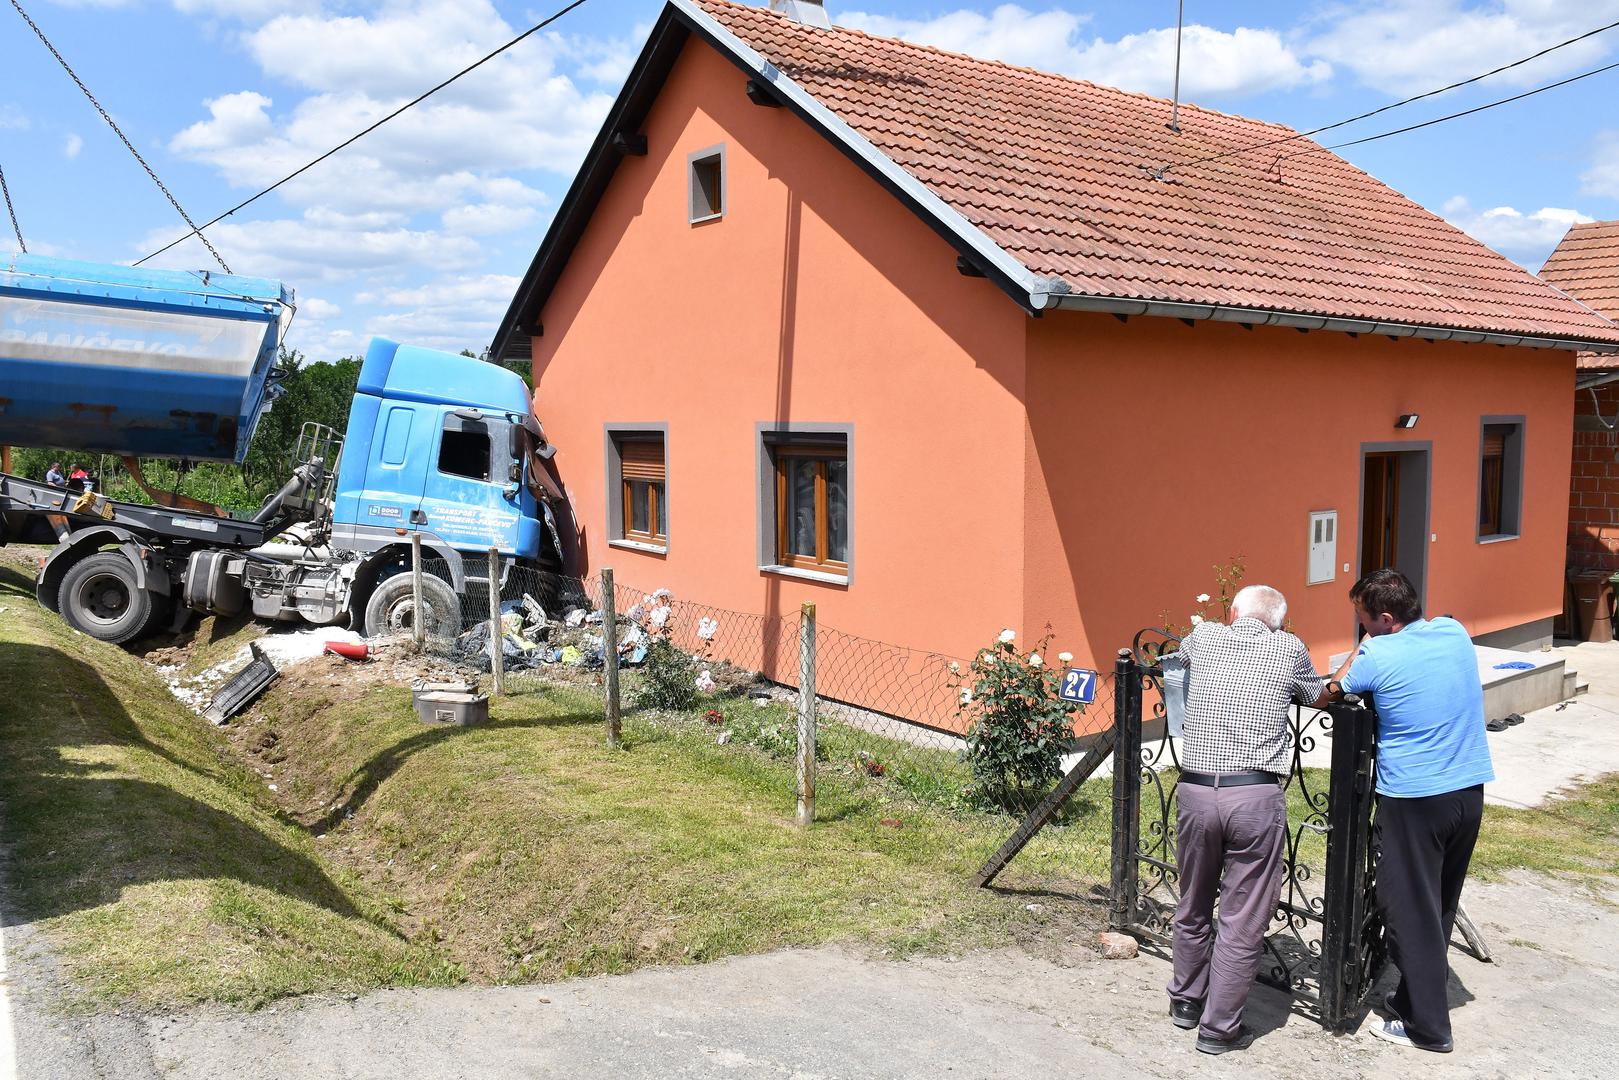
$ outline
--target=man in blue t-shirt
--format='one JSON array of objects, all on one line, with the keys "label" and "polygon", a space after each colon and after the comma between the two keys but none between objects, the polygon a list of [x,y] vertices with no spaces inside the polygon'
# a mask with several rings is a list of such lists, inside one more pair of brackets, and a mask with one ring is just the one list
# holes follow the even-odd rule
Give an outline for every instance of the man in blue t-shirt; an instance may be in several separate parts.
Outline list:
[{"label": "man in blue t-shirt", "polygon": [[1370,695],[1379,719],[1376,829],[1381,852],[1377,875],[1378,905],[1384,920],[1391,956],[1402,977],[1386,1004],[1391,1017],[1371,1033],[1396,1044],[1439,1052],[1453,1050],[1446,989],[1449,971],[1447,951],[1461,892],[1483,814],[1483,784],[1494,779],[1486,738],[1482,685],[1471,639],[1461,624],[1447,617],[1424,619],[1413,584],[1400,572],[1385,568],[1362,577],[1349,592],[1360,624],[1367,636],[1340,676],[1342,693]]}]

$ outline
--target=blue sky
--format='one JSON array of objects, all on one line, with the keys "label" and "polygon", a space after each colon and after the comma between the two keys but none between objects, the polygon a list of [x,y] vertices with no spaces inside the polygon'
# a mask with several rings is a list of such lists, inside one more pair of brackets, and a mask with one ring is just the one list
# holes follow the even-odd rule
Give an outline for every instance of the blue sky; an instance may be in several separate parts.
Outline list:
[{"label": "blue sky", "polygon": [[[660,6],[653,0],[591,0],[573,14],[209,233],[235,271],[284,279],[301,302],[287,343],[320,360],[361,352],[372,333],[443,348],[483,349]],[[206,220],[330,147],[561,6],[485,0],[23,0],[25,6],[197,221]],[[1364,0],[1360,4],[1187,2],[1182,96],[1199,104],[1310,129],[1502,64],[1619,18],[1619,0]],[[1619,70],[1489,112],[1341,152],[1353,162],[1527,266],[1536,269],[1573,220],[1619,219]],[[183,233],[180,219],[10,6],[0,4],[0,158],[30,251],[128,263]],[[1143,91],[1169,92],[1175,0],[1123,3],[828,0],[834,22]],[[1619,28],[1489,81],[1331,134],[1350,139],[1444,114],[1619,59]],[[163,257],[162,266],[205,267],[213,263],[194,241]]]}]

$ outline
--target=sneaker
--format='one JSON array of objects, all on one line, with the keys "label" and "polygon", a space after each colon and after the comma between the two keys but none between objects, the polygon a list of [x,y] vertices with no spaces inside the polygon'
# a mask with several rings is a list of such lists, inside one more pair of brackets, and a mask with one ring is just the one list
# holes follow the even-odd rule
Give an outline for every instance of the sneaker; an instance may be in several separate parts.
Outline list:
[{"label": "sneaker", "polygon": [[1196,1049],[1200,1052],[1213,1055],[1223,1054],[1227,1052],[1245,1050],[1251,1046],[1255,1039],[1255,1034],[1249,1029],[1243,1026],[1236,1035],[1229,1039],[1223,1040],[1201,1035],[1197,1038]]},{"label": "sneaker", "polygon": [[1188,1030],[1198,1028],[1203,1010],[1203,1003],[1199,1001],[1177,1001],[1171,1000],[1169,1013],[1173,1023],[1179,1028]]},{"label": "sneaker", "polygon": [[1453,1049],[1453,1043],[1448,1041],[1441,1046],[1430,1046],[1417,1043],[1406,1033],[1404,1022],[1392,1018],[1370,1028],[1370,1033],[1375,1037],[1395,1045],[1439,1053],[1450,1053]]}]

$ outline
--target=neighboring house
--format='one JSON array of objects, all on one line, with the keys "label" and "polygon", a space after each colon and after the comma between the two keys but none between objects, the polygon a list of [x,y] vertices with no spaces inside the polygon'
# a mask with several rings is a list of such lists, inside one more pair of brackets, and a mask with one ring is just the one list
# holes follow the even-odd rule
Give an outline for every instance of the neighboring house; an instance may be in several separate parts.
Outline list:
[{"label": "neighboring house", "polygon": [[[792,3],[800,17],[712,0],[673,0],[664,10],[513,300],[492,347],[501,360],[532,356],[536,399],[576,516],[578,570],[613,565],[619,580],[724,608],[773,617],[815,600],[823,627],[965,658],[1009,626],[1029,642],[1048,625],[1078,663],[1107,668],[1140,628],[1184,617],[1230,555],[1245,555],[1249,579],[1283,589],[1294,627],[1323,667],[1355,641],[1347,590],[1360,571],[1392,563],[1417,580],[1429,605],[1497,643],[1545,642],[1562,599],[1572,352],[1619,348],[1619,329],[1366,174],[1286,128],[1183,105],[1174,131],[1169,101],[827,26],[816,4]],[[1496,518],[1480,533],[1480,480],[1495,486]],[[1502,434],[1499,473],[1487,474],[1492,433]]]},{"label": "neighboring house", "polygon": [[[1619,571],[1619,355],[1580,353],[1577,362],[1567,557],[1569,567],[1580,570]],[[1574,224],[1544,265],[1540,277],[1609,319],[1619,319],[1619,221]]]}]

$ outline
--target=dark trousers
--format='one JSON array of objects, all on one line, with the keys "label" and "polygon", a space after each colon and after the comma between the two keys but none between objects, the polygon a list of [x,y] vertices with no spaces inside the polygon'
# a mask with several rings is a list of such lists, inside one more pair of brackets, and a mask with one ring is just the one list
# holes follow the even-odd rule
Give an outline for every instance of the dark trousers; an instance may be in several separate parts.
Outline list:
[{"label": "dark trousers", "polygon": [[[1214,788],[1181,783],[1177,789],[1177,855],[1181,895],[1174,919],[1172,944],[1173,978],[1166,989],[1174,1002],[1203,1001],[1200,1034],[1226,1041],[1238,1035],[1246,1000],[1261,957],[1266,927],[1275,911],[1281,885],[1285,850],[1286,806],[1283,791],[1275,784]],[[1213,912],[1217,897],[1219,905],[1218,935],[1214,933]]]},{"label": "dark trousers", "polygon": [[1435,1048],[1452,1042],[1447,992],[1449,970],[1448,948],[1462,888],[1481,823],[1484,791],[1480,785],[1443,794],[1410,799],[1378,795],[1375,831],[1380,850],[1376,884],[1378,907],[1385,924],[1390,955],[1402,978],[1389,1003],[1414,1043]]}]

